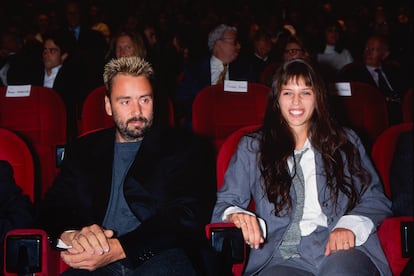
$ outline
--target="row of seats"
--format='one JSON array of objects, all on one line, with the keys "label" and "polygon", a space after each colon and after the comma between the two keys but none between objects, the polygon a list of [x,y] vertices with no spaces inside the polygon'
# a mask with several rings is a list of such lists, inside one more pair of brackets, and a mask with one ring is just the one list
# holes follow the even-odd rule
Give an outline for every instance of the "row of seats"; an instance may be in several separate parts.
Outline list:
[{"label": "row of seats", "polygon": [[[31,191],[33,188],[35,176],[34,169],[34,162],[29,147],[21,137],[12,131],[0,127],[0,159],[8,160],[13,167],[14,171],[14,175],[17,183],[23,184],[23,190],[33,201],[33,195]],[[377,168],[384,185],[384,191],[391,199],[391,191],[389,179],[392,158],[398,136],[405,131],[413,130],[413,122],[390,127],[378,136],[374,144],[372,152],[372,156],[374,163]],[[413,221],[413,217],[393,217],[385,220],[380,227],[378,232],[387,258],[391,266],[394,275],[399,275],[409,259],[401,257],[401,248],[400,223],[406,221]],[[67,267],[59,261],[57,252],[51,249],[48,243],[47,235],[43,230],[37,229],[32,229],[26,230],[19,229],[10,231],[5,238],[26,236],[33,237],[40,239],[43,248],[41,252],[41,267],[43,267],[37,275],[53,275],[59,271],[61,272]],[[231,157],[236,149],[239,139],[244,135],[259,128],[261,125],[250,125],[241,128],[231,133],[224,141],[219,151],[217,161],[217,180],[218,188],[220,188],[223,181],[225,172]],[[217,227],[231,227],[234,225],[228,224],[213,224],[206,227],[208,235]],[[242,262],[234,265],[233,272],[237,275],[241,275],[244,263]],[[16,275],[7,271],[5,266],[5,275]],[[5,254],[5,264],[10,263],[6,258],[10,255]],[[7,243],[5,243],[5,251],[7,247]]]},{"label": "row of seats", "polygon": [[[249,125],[260,124],[262,121],[270,92],[270,88],[266,85],[255,83],[248,83],[248,93],[225,92],[222,84],[215,85],[206,87],[197,94],[192,107],[192,127],[194,132],[210,138],[215,147],[217,152],[226,137],[233,131],[243,126]],[[330,101],[333,114],[342,125],[352,128],[358,133],[367,148],[370,149],[373,143],[380,133],[389,127],[389,122],[387,106],[385,97],[378,88],[362,82],[349,82],[350,95],[346,96],[337,93],[337,89],[335,85],[329,88],[330,92]],[[403,117],[405,122],[413,122],[413,114],[412,89],[405,96],[402,106]]]},{"label": "row of seats", "polygon": [[[0,127],[11,130],[30,145],[29,149],[34,157],[33,170],[34,182],[28,181],[16,182],[23,186],[23,190],[35,202],[41,197],[51,184],[53,179],[58,171],[57,162],[57,149],[66,143],[66,119],[64,106],[57,94],[51,89],[32,86],[29,97],[8,97],[6,94],[7,88],[0,88]],[[209,137],[214,144],[218,155],[225,140],[236,130],[247,125],[259,125],[262,120],[271,88],[261,84],[248,83],[247,92],[226,92],[223,85],[215,85],[204,88],[196,97],[193,107],[193,132]],[[388,121],[384,97],[376,89],[361,83],[351,83],[352,96],[343,97],[332,96],[332,102],[343,123],[355,129],[362,137],[366,132],[366,136],[372,143],[388,126]],[[104,87],[97,87],[86,100],[83,108],[81,126],[82,133],[86,133],[92,130],[113,125],[111,118],[107,116],[104,110]],[[408,109],[411,114],[406,117],[412,120],[412,102],[408,102]],[[224,168],[220,163],[221,158],[218,158],[218,171]],[[173,119],[173,108],[170,102],[170,115]],[[225,151],[233,152],[232,149],[221,149]],[[2,148],[14,148],[9,146],[2,146]],[[218,183],[223,182],[219,178]]]},{"label": "row of seats", "polygon": [[[64,147],[67,142],[67,115],[65,106],[59,94],[52,89],[38,86],[29,86],[30,92],[25,95],[23,87],[18,93],[11,93],[7,87],[0,87],[0,127],[13,130],[26,140],[35,156],[35,165],[37,174],[35,180],[37,189],[33,194],[33,198],[36,202],[41,198],[50,186],[59,170],[59,158],[62,156],[60,150]],[[86,99],[83,106],[81,119],[79,123],[79,135],[83,135],[91,131],[102,128],[110,127],[114,124],[112,118],[106,114],[104,106],[105,86],[100,86],[91,92]],[[169,120],[168,125],[174,126],[174,110],[171,100],[168,103]]]},{"label": "row of seats", "polygon": [[[59,169],[57,165],[60,157],[58,150],[66,144],[66,112],[64,104],[58,94],[50,88],[31,86],[30,95],[23,97],[10,97],[7,93],[7,87],[0,87],[0,127],[13,130],[26,139],[35,155],[35,166],[40,173],[35,177],[39,187],[34,194],[34,199],[39,200],[50,186]],[[233,131],[243,126],[248,125],[260,124],[263,118],[271,88],[265,85],[257,83],[248,83],[247,92],[225,92],[223,84],[205,87],[197,96],[193,104],[192,128],[194,132],[210,138],[216,149],[217,154],[225,138]],[[369,149],[372,145],[373,141],[389,126],[385,98],[377,88],[364,83],[350,82],[352,96],[343,96],[331,95],[331,102],[335,115],[343,125],[348,126],[357,131]],[[81,135],[97,129],[113,126],[112,118],[106,114],[104,107],[105,88],[101,85],[89,94],[84,103],[79,127]],[[403,102],[403,115],[406,122],[413,120],[412,96],[412,89],[406,95]],[[173,103],[168,101],[169,124],[174,127],[174,110]]]}]

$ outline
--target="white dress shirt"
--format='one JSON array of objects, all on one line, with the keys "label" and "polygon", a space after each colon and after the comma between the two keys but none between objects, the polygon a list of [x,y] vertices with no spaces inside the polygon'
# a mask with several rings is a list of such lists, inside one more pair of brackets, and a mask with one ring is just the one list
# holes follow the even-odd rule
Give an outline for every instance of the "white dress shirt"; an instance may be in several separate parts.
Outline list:
[{"label": "white dress shirt", "polygon": [[343,49],[341,53],[339,53],[335,51],[335,47],[332,45],[326,45],[324,52],[322,53],[317,54],[317,59],[318,63],[325,66],[330,66],[328,67],[334,69],[337,71],[341,69],[344,66],[352,62],[353,62],[353,58],[349,51],[347,49]]},{"label": "white dress shirt", "polygon": [[51,73],[52,74],[48,75],[46,70],[45,68],[44,76],[44,80],[43,85],[44,87],[53,88],[54,82],[57,75],[59,71],[62,66],[63,65],[59,65],[53,68],[52,67]]},{"label": "white dress shirt", "polygon": [[[224,69],[224,66],[222,61],[214,56],[215,55],[212,55],[210,60],[210,64],[211,68],[210,67],[211,73],[211,83],[212,85],[217,84],[218,79],[221,73]],[[226,75],[225,79],[228,80],[229,78],[229,71],[228,69]],[[228,67],[229,69],[229,64]]]}]

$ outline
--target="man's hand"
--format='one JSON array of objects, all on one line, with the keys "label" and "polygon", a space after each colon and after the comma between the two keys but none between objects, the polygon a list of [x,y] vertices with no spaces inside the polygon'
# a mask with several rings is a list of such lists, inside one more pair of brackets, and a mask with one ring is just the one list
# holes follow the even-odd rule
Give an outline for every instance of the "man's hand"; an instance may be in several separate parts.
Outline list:
[{"label": "man's hand", "polygon": [[264,241],[260,227],[257,218],[248,214],[244,213],[234,213],[227,216],[227,221],[234,223],[236,227],[242,230],[243,236],[246,243],[252,248],[258,249],[259,247]]},{"label": "man's hand", "polygon": [[330,233],[328,242],[326,246],[325,255],[326,256],[330,255],[330,253],[333,253],[339,250],[346,250],[351,249],[355,247],[355,235],[351,230],[343,228],[337,228]]},{"label": "man's hand", "polygon": [[109,245],[110,251],[99,254],[89,254],[89,252],[85,251],[75,254],[70,253],[69,250],[61,252],[61,257],[66,264],[73,268],[78,269],[85,269],[91,271],[93,271],[101,267],[103,267],[109,264],[122,259],[126,257],[124,252],[117,238],[107,239]]},{"label": "man's hand", "polygon": [[108,239],[113,237],[113,230],[105,230],[101,227],[95,224],[93,225],[84,227],[79,231],[70,231],[62,233],[61,239],[65,244],[73,246],[67,251],[71,254],[77,254],[82,253],[86,251],[89,255],[95,254],[100,255],[110,251],[110,247]]}]

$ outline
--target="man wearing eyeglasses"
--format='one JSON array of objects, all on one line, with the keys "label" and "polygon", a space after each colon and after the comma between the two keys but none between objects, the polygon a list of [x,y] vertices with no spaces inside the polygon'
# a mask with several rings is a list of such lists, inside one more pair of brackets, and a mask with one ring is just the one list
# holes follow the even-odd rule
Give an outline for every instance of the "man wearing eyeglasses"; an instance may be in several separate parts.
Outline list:
[{"label": "man wearing eyeglasses", "polygon": [[229,25],[221,24],[210,32],[208,38],[208,46],[210,54],[202,59],[191,62],[184,70],[184,75],[183,79],[179,84],[178,90],[176,98],[178,116],[184,117],[184,126],[190,127],[191,117],[191,106],[195,97],[201,89],[207,86],[222,83],[226,80],[249,81],[256,81],[252,67],[247,60],[239,57],[241,46],[239,41],[237,28]]}]

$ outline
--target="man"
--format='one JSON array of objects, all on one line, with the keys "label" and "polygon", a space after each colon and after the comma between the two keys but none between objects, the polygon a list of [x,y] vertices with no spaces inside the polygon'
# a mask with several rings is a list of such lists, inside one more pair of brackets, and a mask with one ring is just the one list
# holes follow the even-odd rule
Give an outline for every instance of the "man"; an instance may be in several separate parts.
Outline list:
[{"label": "man", "polygon": [[6,86],[10,84],[9,75],[8,77],[10,67],[14,65],[18,56],[18,53],[22,50],[23,44],[17,33],[10,30],[5,31],[0,33],[0,86]]},{"label": "man", "polygon": [[389,61],[390,52],[388,43],[385,38],[377,35],[373,35],[368,38],[366,42],[363,54],[363,63],[354,63],[344,67],[339,74],[338,80],[343,81],[352,81],[368,83],[379,88],[384,94],[386,98],[389,113],[390,123],[395,124],[401,122],[401,100],[408,88],[408,78],[398,65]]},{"label": "man", "polygon": [[252,66],[252,71],[254,72],[256,81],[260,79],[261,74],[268,65],[276,61],[271,54],[272,50],[272,45],[271,36],[266,30],[260,29],[255,32],[252,39],[253,48],[249,55],[249,61]]},{"label": "man", "polygon": [[83,85],[88,93],[102,84],[102,69],[105,63],[105,54],[107,51],[107,43],[102,33],[92,30],[85,24],[85,20],[82,11],[83,5],[82,7],[83,1],[75,0],[67,0],[64,5],[64,14],[63,23],[61,27],[58,31],[63,34],[69,35],[75,44],[76,46],[76,54],[82,65],[79,69],[79,74],[85,75],[85,81]]},{"label": "man", "polygon": [[211,31],[208,38],[208,47],[211,53],[210,55],[202,59],[189,64],[184,70],[184,76],[179,85],[176,99],[178,112],[183,112],[184,120],[187,126],[191,124],[191,106],[195,97],[202,88],[219,83],[223,83],[226,80],[249,81],[256,81],[254,72],[249,64],[243,59],[238,58],[241,47],[238,38],[237,28],[222,24]]},{"label": "man", "polygon": [[86,92],[83,84],[85,80],[79,72],[81,66],[74,55],[74,45],[71,40],[66,34],[57,32],[46,34],[44,39],[42,57],[43,66],[38,69],[33,80],[30,84],[51,88],[59,94],[65,104],[67,113],[67,125],[68,141],[77,136],[77,116],[76,111],[79,107]]},{"label": "man", "polygon": [[45,228],[52,237],[60,238],[60,244],[70,248],[61,253],[62,260],[71,267],[64,275],[112,275],[125,270],[127,275],[190,275],[195,275],[198,268],[195,260],[204,239],[203,229],[209,218],[215,198],[214,164],[213,151],[202,141],[178,130],[168,129],[153,125],[154,87],[153,70],[149,63],[138,57],[123,57],[109,61],[104,70],[104,80],[107,91],[105,99],[105,107],[107,114],[113,117],[115,128],[102,130],[80,138],[67,148],[60,172],[41,205],[39,221],[41,227]]}]

